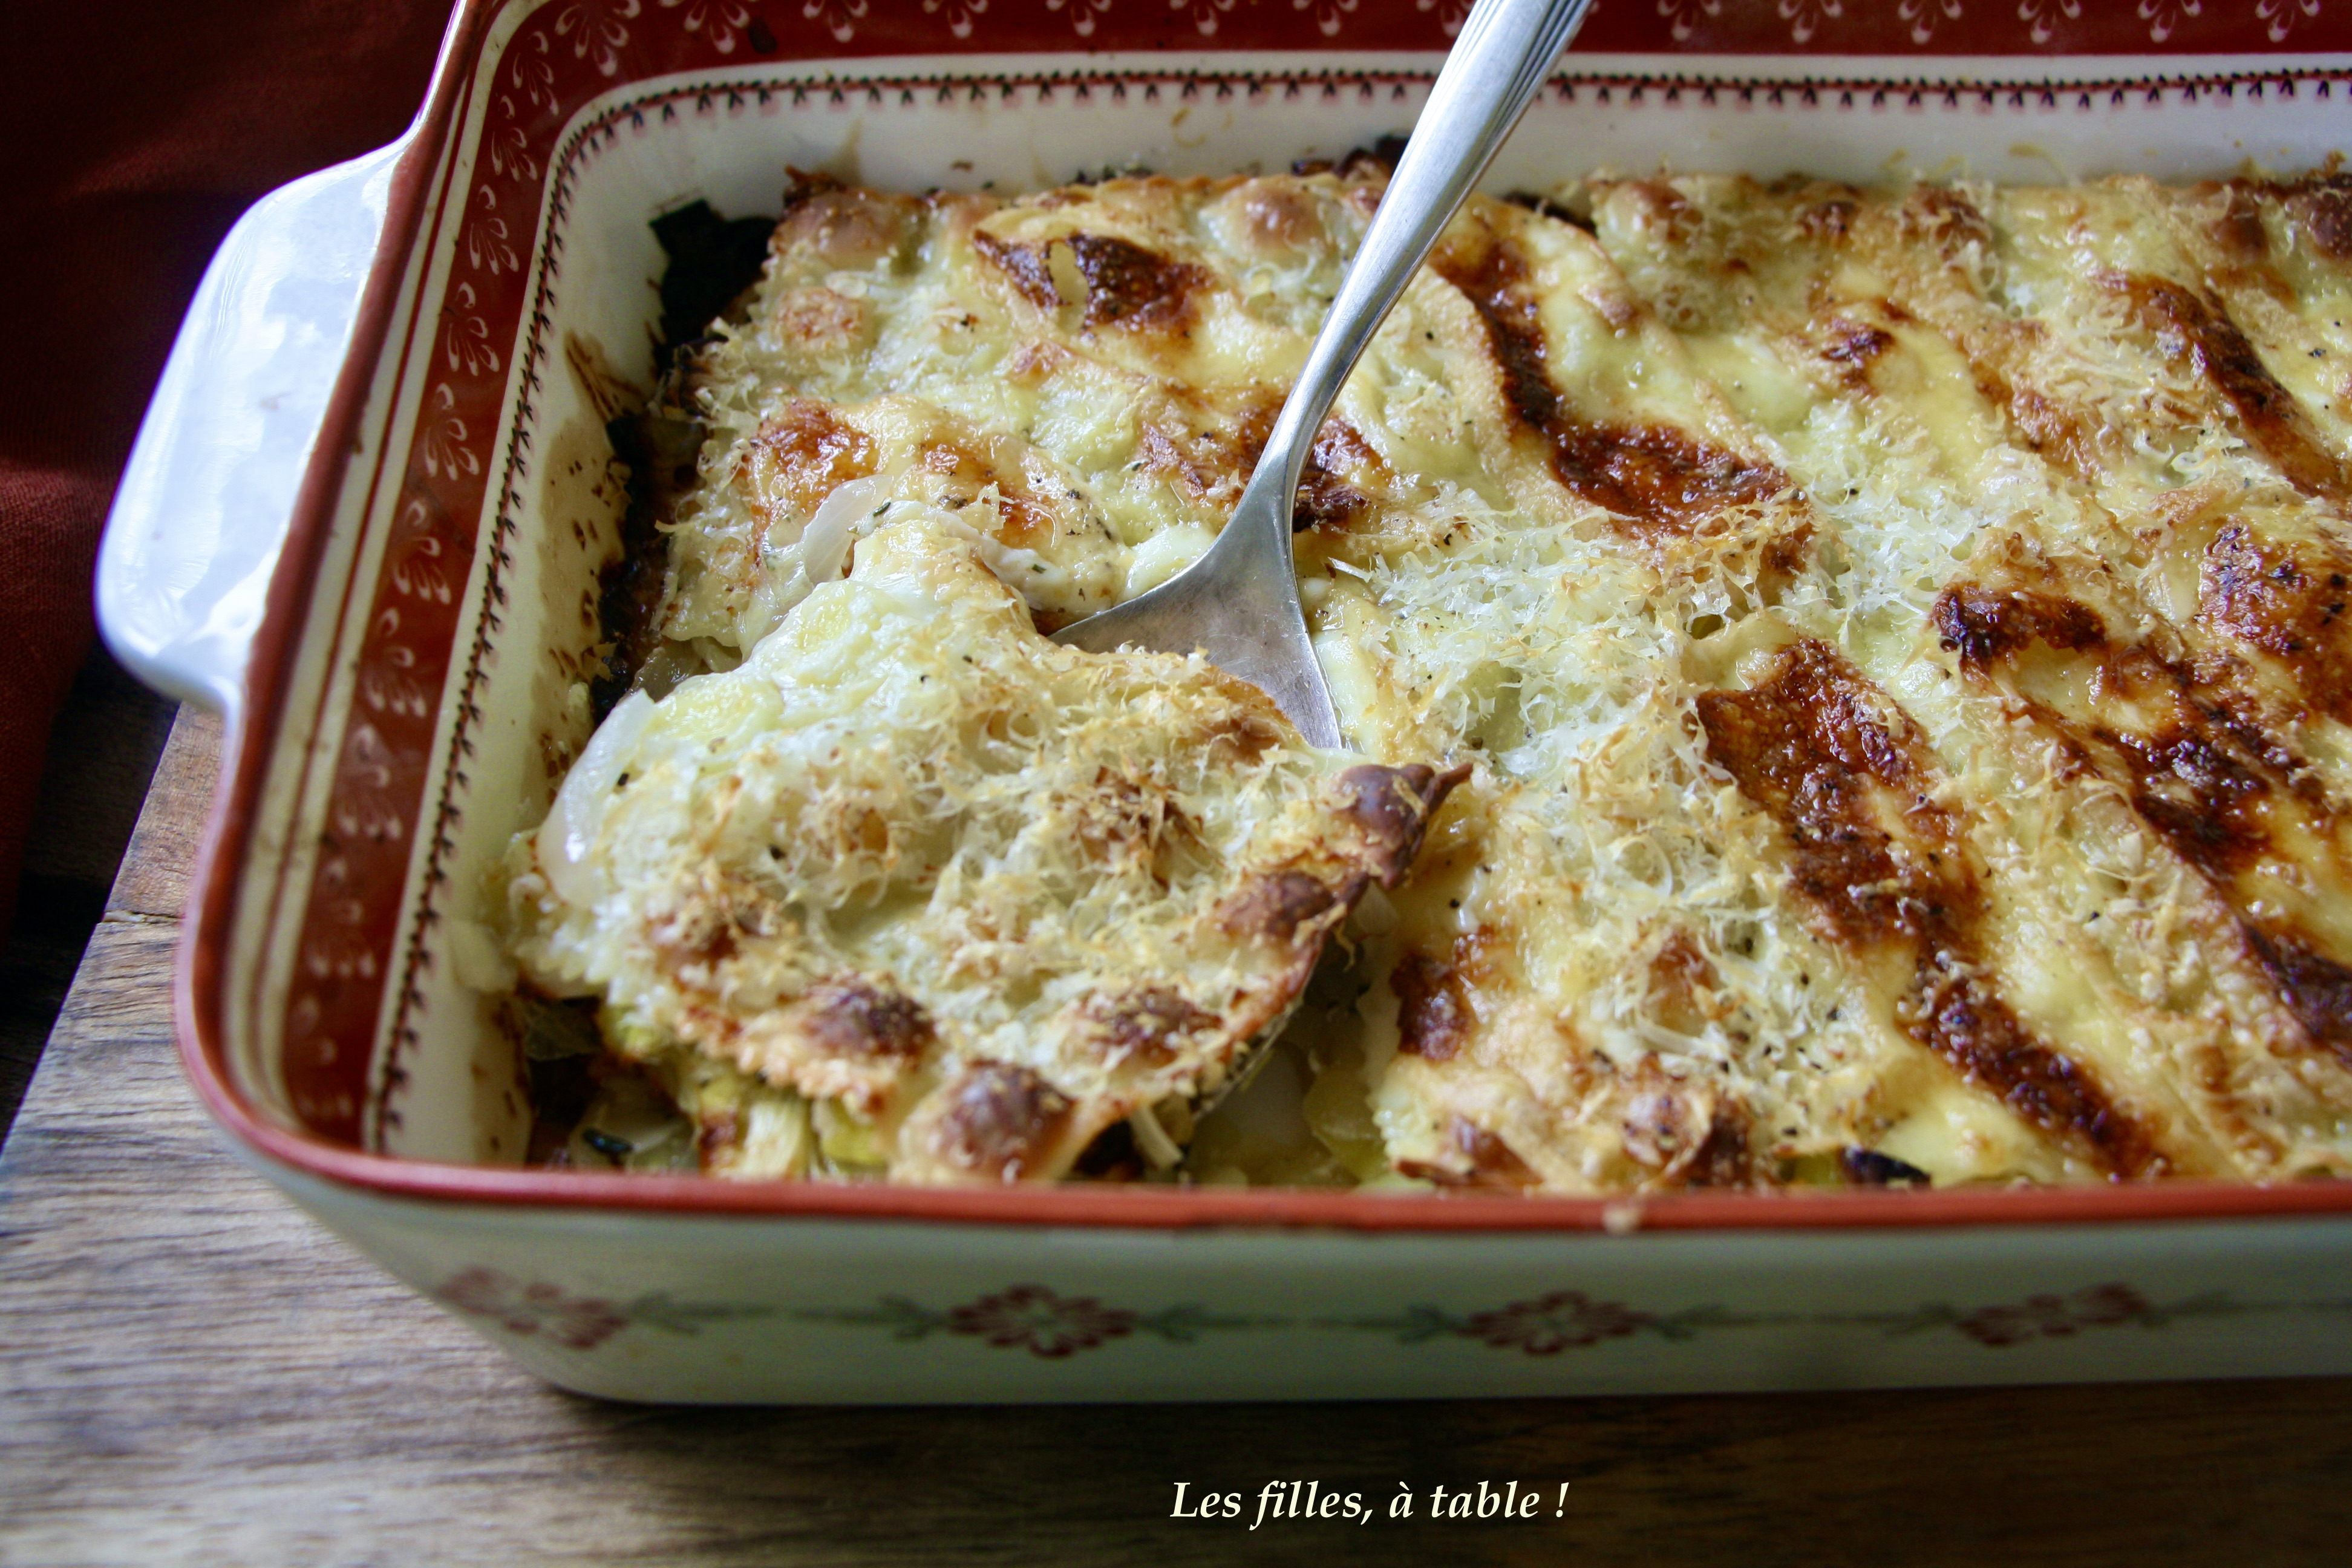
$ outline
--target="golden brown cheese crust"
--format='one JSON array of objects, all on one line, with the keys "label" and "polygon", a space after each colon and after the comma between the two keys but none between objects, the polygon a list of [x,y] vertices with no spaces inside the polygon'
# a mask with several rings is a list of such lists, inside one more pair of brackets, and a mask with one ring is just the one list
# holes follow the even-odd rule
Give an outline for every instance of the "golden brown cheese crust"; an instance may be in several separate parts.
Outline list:
[{"label": "golden brown cheese crust", "polygon": [[[1926,606],[1937,644],[1886,658],[1880,682],[1917,692],[1923,653],[1957,678],[1948,753],[1977,769],[2000,750],[2043,777],[2032,810],[1958,780],[1941,794],[1972,815],[2008,820],[2017,868],[2000,884],[2003,903],[2079,904],[2085,859],[2043,838],[2122,832],[2165,895],[2159,908],[2075,947],[2086,970],[2074,987],[2131,1021],[2123,1050],[2092,1038],[2053,1042],[2081,1093],[2039,1097],[2077,1135],[2091,1133],[2109,1171],[2343,1169],[2341,1058],[2324,1062],[2346,947],[2338,640],[2317,588],[2343,551],[2340,407],[2294,397],[2273,370],[2300,342],[2277,310],[2242,328],[2224,300],[2257,292],[2274,305],[2295,293],[2277,270],[2266,279],[2245,216],[2227,264],[2214,217],[2263,199],[2245,187],[2180,193],[2119,180],[2065,191],[1920,190],[1899,195],[1685,181],[1676,198],[1703,219],[1672,258],[1639,233],[1645,196],[1622,188],[1602,196],[1603,240],[1658,279],[1697,334],[1746,341],[1807,382],[1806,397],[1929,457],[1929,474],[2034,502],[1985,507],[1965,561]],[[1971,1008],[1966,1049],[2001,1048],[2010,1021]],[[2053,997],[2061,1016],[2089,1010],[2080,998]],[[2291,270],[2329,269],[2306,250]]]},{"label": "golden brown cheese crust", "polygon": [[[1306,1123],[1362,1178],[1515,1191],[2287,1174],[2352,1171],[2352,632],[2351,184],[2331,174],[2171,189],[2129,178],[2055,190],[1925,184],[1889,190],[1725,178],[1588,182],[1521,205],[1473,200],[1374,342],[1318,437],[1296,510],[1302,596],[1350,740],[1375,762],[1470,768],[1430,838],[1410,881],[1349,917],[1330,1005],[1312,1010]],[[668,635],[732,658],[811,589],[803,535],[844,480],[870,483],[860,536],[888,531],[897,507],[945,511],[1046,630],[1152,585],[1199,553],[1232,508],[1381,184],[1376,164],[1332,175],[1080,185],[1013,202],[799,187],[750,313],[700,366],[709,439],[674,537]],[[1066,1089],[989,1068],[927,1100],[948,1165],[1026,1175],[1090,1124]],[[1250,881],[1219,906],[1225,933],[1333,929],[1347,881],[1286,871]],[[1187,1036],[1193,1002],[1141,989],[1097,1016],[1097,1038]],[[1404,773],[1348,808],[1378,842],[1385,790],[1423,801],[1432,775]],[[916,1032],[878,1001],[848,1007],[877,1044]],[[1405,861],[1372,857],[1358,872],[1397,882]]]},{"label": "golden brown cheese crust", "polygon": [[1433,812],[1461,774],[1366,763],[1307,749],[1263,694],[1195,659],[1138,653],[1097,656],[1050,644],[942,517],[906,521],[861,543],[850,578],[819,585],[738,668],[687,679],[658,703],[635,694],[607,719],[542,828],[516,841],[509,868],[516,957],[544,991],[599,997],[618,1048],[655,1071],[698,1128],[705,1166],[742,1175],[869,1174],[930,1183],[1023,1181],[1060,1175],[1106,1129],[1215,1096],[1298,997],[1327,936],[1370,888],[1401,882]]}]

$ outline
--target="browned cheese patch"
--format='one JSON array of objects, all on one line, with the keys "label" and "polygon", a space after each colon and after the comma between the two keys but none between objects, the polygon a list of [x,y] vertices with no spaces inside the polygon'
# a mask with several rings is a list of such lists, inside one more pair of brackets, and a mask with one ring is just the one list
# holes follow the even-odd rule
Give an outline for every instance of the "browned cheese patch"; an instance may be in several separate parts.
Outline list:
[{"label": "browned cheese patch", "polygon": [[1946,649],[1959,653],[1964,665],[1979,674],[1997,661],[2019,655],[2036,644],[2066,652],[2104,647],[2107,637],[2104,620],[2091,607],[2063,595],[2035,589],[2000,589],[1965,581],[1952,585],[1940,595],[1931,612]]},{"label": "browned cheese patch", "polygon": [[[674,968],[709,973],[737,956],[745,942],[772,935],[781,924],[781,912],[774,900],[764,890],[714,873],[697,885],[688,885],[666,903],[646,912],[645,925],[648,945]],[[731,792],[714,791],[713,816],[722,817],[731,806]]]},{"label": "browned cheese patch", "polygon": [[[2111,645],[2097,614],[2061,595],[1957,583],[1940,596],[1934,613],[1937,627],[1972,680],[2013,682],[2034,647],[2078,654],[2091,665],[2076,689],[2096,689],[2106,700],[2096,711],[2075,712],[2061,699],[2027,698],[2038,722],[2063,737],[2074,755],[2126,784],[2134,810],[2182,862],[2197,872],[2238,918],[2250,954],[2312,1037],[2352,1067],[2352,973],[2263,896],[2259,874],[2279,849],[2282,826],[2308,816],[2324,839],[2333,835],[2334,807],[2304,787],[2305,765],[2234,689],[2228,661],[2168,659],[2146,644]],[[2259,647],[2310,616],[2309,574],[2280,568],[2233,523],[2215,537],[2225,565],[2208,564],[2206,616],[2246,622],[2228,627]],[[2273,590],[2293,608],[2282,611]]]},{"label": "browned cheese patch", "polygon": [[799,1010],[802,1029],[811,1045],[822,1054],[860,1061],[918,1059],[937,1042],[936,1031],[929,1016],[918,1003],[893,987],[859,976],[853,975],[819,982],[809,989]]},{"label": "browned cheese patch", "polygon": [[1946,266],[1961,262],[1970,251],[1991,246],[1994,237],[1990,220],[1964,192],[1947,186],[1928,184],[1917,187],[1904,199],[1896,219],[1905,237],[1929,249]]},{"label": "browned cheese patch", "polygon": [[2201,562],[2198,621],[2268,656],[2315,710],[2352,722],[2352,621],[2346,608],[2352,601],[2352,552],[2338,547],[2307,546],[2299,550],[2262,540],[2243,522],[2230,522],[2217,531]]},{"label": "browned cheese patch", "polygon": [[1665,179],[1626,181],[1621,187],[1640,208],[1643,226],[1654,232],[1666,246],[1678,249],[1687,248],[1698,240],[1707,226],[1705,213]]},{"label": "browned cheese patch", "polygon": [[1181,854],[1196,842],[1196,824],[1164,783],[1147,774],[1117,773],[1097,769],[1093,788],[1076,802],[1075,837],[1092,860],[1103,864],[1124,862],[1147,868],[1164,885],[1167,880],[1167,858]]},{"label": "browned cheese patch", "polygon": [[[1840,942],[1861,948],[1916,935],[1923,921],[1945,921],[1955,903],[1973,900],[1958,862],[1941,852],[1950,832],[1941,811],[1926,799],[1927,778],[1916,759],[1918,741],[1903,717],[1883,718],[1889,707],[1863,676],[1826,645],[1808,638],[1784,651],[1769,679],[1746,691],[1712,691],[1697,699],[1711,759],[1729,771],[1741,791],[1780,824],[1793,848],[1797,889],[1823,914]],[[1900,819],[1908,809],[1936,826],[1927,855],[1896,843],[1880,819]],[[1882,811],[1878,793],[1891,794],[1898,803]]]},{"label": "browned cheese patch", "polygon": [[1452,965],[1418,952],[1408,952],[1400,958],[1390,973],[1390,985],[1398,1004],[1399,1050],[1437,1064],[1451,1060],[1469,1039],[1478,1023],[1461,975]]},{"label": "browned cheese patch", "polygon": [[1820,352],[1821,357],[1843,368],[1849,384],[1858,390],[1869,387],[1868,367],[1896,342],[1891,333],[1871,324],[1840,316],[1827,321]]},{"label": "browned cheese patch", "polygon": [[2302,193],[2301,216],[2315,249],[2321,254],[2338,261],[2352,260],[2352,177],[2338,175],[2309,182]]},{"label": "browned cheese patch", "polygon": [[[2014,679],[2036,648],[2086,657],[2095,672],[2095,687],[2110,699],[2099,714],[2060,712],[2063,699],[2044,700],[2037,682],[2023,693],[2047,723],[2063,730],[2082,755],[2113,757],[2131,784],[2134,806],[2182,858],[2209,876],[2225,880],[2263,855],[2269,838],[2259,811],[2271,788],[2263,759],[2242,743],[2224,709],[2200,697],[2188,670],[2141,645],[2111,646],[2104,620],[2093,608],[2058,593],[1962,582],[1947,587],[1931,612],[1946,649],[1958,653],[1963,670],[1975,680]],[[2126,711],[2145,716],[2138,725],[2122,723]]]},{"label": "browned cheese patch", "polygon": [[1766,461],[1710,445],[1681,429],[1659,425],[1594,423],[1578,417],[1550,377],[1537,299],[1524,252],[1506,237],[1489,237],[1471,255],[1453,254],[1441,258],[1441,273],[1469,300],[1484,322],[1509,405],[1519,423],[1549,444],[1551,472],[1566,489],[1612,516],[1632,534],[1693,534],[1720,511],[1761,503],[1790,489],[1788,478]]},{"label": "browned cheese patch", "polygon": [[1241,456],[1244,442],[1237,431],[1205,421],[1157,420],[1145,416],[1139,423],[1137,459],[1144,471],[1173,481],[1182,493],[1196,501],[1223,496],[1236,499],[1246,473]]},{"label": "browned cheese patch", "polygon": [[[1137,459],[1142,471],[1165,480],[1190,500],[1230,508],[1237,500],[1270,435],[1278,402],[1262,392],[1252,392],[1222,403],[1212,401],[1200,388],[1166,382],[1139,405]],[[1302,474],[1302,484],[1314,482],[1314,474]]]},{"label": "browned cheese patch", "polygon": [[[738,462],[737,485],[749,487],[754,494],[780,494],[789,506],[804,513],[812,512],[838,486],[875,472],[877,458],[873,438],[843,419],[835,406],[817,399],[795,396],[766,420]],[[760,532],[772,521],[762,510]]]},{"label": "browned cheese patch", "polygon": [[[1170,386],[1139,421],[1138,457],[1144,471],[1167,479],[1194,501],[1235,501],[1265,450],[1280,407],[1280,398],[1268,395],[1245,395],[1230,413],[1211,405],[1192,390]],[[1293,531],[1318,529],[1341,533],[1369,512],[1372,501],[1353,479],[1377,483],[1391,477],[1385,462],[1354,427],[1337,415],[1326,418],[1304,462],[1293,508]]]},{"label": "browned cheese patch", "polygon": [[[2005,412],[2021,445],[2079,478],[2096,479],[2103,470],[2099,448],[2099,431],[2069,404],[2051,396],[1989,360],[1979,360],[1975,366],[1979,394],[1990,403]],[[2016,323],[2016,335],[2021,343],[2041,336],[2044,331],[2038,321]]]},{"label": "browned cheese patch", "polygon": [[1361,878],[1351,879],[1337,891],[1323,880],[1303,870],[1283,869],[1254,879],[1221,907],[1216,922],[1226,934],[1244,940],[1264,940],[1286,948],[1320,938],[1328,928],[1329,917],[1351,905],[1361,891]]},{"label": "browned cheese patch", "polygon": [[2114,1175],[2160,1174],[2167,1163],[2147,1131],[2118,1108],[2085,1068],[2028,1029],[1983,972],[1985,905],[1981,887],[1948,813],[1930,798],[1935,782],[1922,741],[1906,716],[1831,647],[1808,638],[1785,648],[1769,677],[1744,691],[1712,691],[1697,700],[1710,757],[1779,825],[1790,853],[1792,881],[1835,942],[1855,952],[1907,965],[1910,973],[1894,1010],[1897,1026],[1972,1081]]},{"label": "browned cheese patch", "polygon": [[2238,916],[2251,953],[2311,1037],[2352,1068],[2352,971],[2320,951],[2317,940],[2287,916],[2269,910],[2252,877],[2278,847],[2274,816],[2291,816],[2298,811],[2290,784],[2274,762],[2246,743],[2249,721],[2184,694],[2172,717],[2150,733],[2100,731],[2129,772],[2134,806],[2176,853],[2199,872]]},{"label": "browned cheese patch", "polygon": [[997,489],[998,536],[1009,548],[1039,549],[1052,543],[1057,533],[1055,508],[1036,497],[1028,477],[953,440],[926,443],[916,462],[919,470],[947,482],[952,492],[940,500],[959,510],[992,486]]},{"label": "browned cheese patch", "polygon": [[1146,1068],[1163,1066],[1192,1048],[1202,1038],[1222,1032],[1225,1021],[1197,1005],[1171,987],[1151,986],[1116,995],[1096,994],[1081,1006],[1092,1037],[1108,1064],[1116,1066],[1130,1062]]},{"label": "browned cheese patch", "polygon": [[1771,466],[1703,444],[1680,429],[1663,426],[1586,426],[1551,430],[1554,472],[1571,491],[1617,515],[1678,532],[1691,531],[1699,521],[1727,508],[1758,504],[1787,489],[1786,478]]},{"label": "browned cheese patch", "polygon": [[2342,502],[2352,495],[2341,465],[2318,439],[2307,416],[2265,365],[2242,331],[2218,305],[2171,281],[2144,274],[2106,279],[2106,286],[2123,295],[2154,338],[2158,349],[2167,359],[2185,359],[2232,405],[2246,439],[2301,492]]},{"label": "browned cheese patch", "polygon": [[1357,829],[1361,839],[1356,858],[1384,887],[1397,887],[1418,854],[1433,818],[1449,794],[1470,776],[1471,767],[1464,763],[1443,772],[1414,763],[1400,768],[1368,763],[1348,769],[1336,780],[1339,817]]},{"label": "browned cheese patch", "polygon": [[1002,371],[1004,379],[1015,384],[1033,387],[1044,385],[1053,377],[1078,362],[1077,356],[1060,345],[1048,341],[1032,338],[1020,341],[1006,355]]},{"label": "browned cheese patch", "polygon": [[1381,473],[1385,467],[1378,454],[1350,425],[1333,415],[1321,426],[1303,468],[1293,510],[1294,532],[1312,528],[1343,531],[1369,510],[1371,502],[1362,491],[1342,476],[1362,472]]},{"label": "browned cheese patch", "polygon": [[1050,265],[1047,247],[1008,242],[986,232],[975,232],[971,238],[976,252],[1007,279],[1018,295],[1044,310],[1056,310],[1064,302]]},{"label": "browned cheese patch", "polygon": [[969,1066],[938,1093],[935,1114],[921,1134],[928,1152],[942,1164],[964,1175],[1010,1184],[1049,1165],[1057,1146],[1069,1131],[1074,1107],[1071,1100],[1034,1071],[1016,1064],[985,1061]]},{"label": "browned cheese patch", "polygon": [[2096,480],[2103,472],[2102,442],[2114,435],[2067,400],[2036,385],[2037,363],[2050,346],[2050,326],[2036,317],[2017,318],[1983,300],[1969,263],[1994,240],[1990,222],[1963,192],[1924,185],[1898,201],[1842,202],[1837,246],[1851,249],[1891,283],[1892,296],[1879,304],[1892,321],[1920,323],[1945,339],[1966,361],[1977,392],[1986,404],[2005,416],[2014,442],[2074,476]]},{"label": "browned cheese patch", "polygon": [[2352,1067],[2352,968],[2317,952],[2300,935],[2287,931],[2267,930],[2250,921],[2246,928],[2251,951],[2271,977],[2292,1011],[2314,1037],[2326,1045],[2346,1066]]},{"label": "browned cheese patch", "polygon": [[[1214,282],[1208,270],[1115,236],[1080,231],[1045,241],[1014,242],[984,233],[973,234],[974,249],[1008,279],[1017,293],[1043,310],[1056,310],[1066,304],[1083,304],[1081,321],[1086,330],[1115,328],[1132,332],[1174,337],[1188,334],[1197,316],[1197,295]],[[1078,286],[1075,299],[1056,271],[1057,259],[1072,268]]]},{"label": "browned cheese patch", "polygon": [[1194,293],[1212,283],[1207,271],[1112,236],[1078,233],[1068,239],[1088,289],[1084,321],[1088,329],[1114,325],[1131,331],[1179,335],[1189,330],[1195,314]]},{"label": "browned cheese patch", "polygon": [[2211,879],[2225,882],[2260,859],[2272,846],[2263,810],[2272,791],[2263,763],[2236,742],[2218,712],[2183,698],[2167,718],[2145,731],[2103,729],[2093,731],[2114,749],[2130,772],[2134,806],[2183,859]]}]

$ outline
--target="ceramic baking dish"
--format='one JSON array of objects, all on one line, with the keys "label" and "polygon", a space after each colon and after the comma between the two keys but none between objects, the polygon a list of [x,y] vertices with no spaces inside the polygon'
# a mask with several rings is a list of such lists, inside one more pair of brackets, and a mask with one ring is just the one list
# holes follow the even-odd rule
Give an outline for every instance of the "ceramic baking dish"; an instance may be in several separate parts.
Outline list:
[{"label": "ceramic baking dish", "polygon": [[[514,1053],[477,987],[496,981],[479,872],[549,797],[551,761],[579,739],[562,700],[596,635],[593,587],[620,504],[602,427],[649,380],[660,254],[647,220],[698,197],[730,216],[773,211],[786,163],[893,187],[1029,187],[1112,166],[1213,173],[1333,154],[1408,126],[1463,5],[1349,0],[475,0],[454,19],[425,110],[401,143],[278,192],[242,221],[205,279],[144,426],[106,539],[99,595],[111,646],[153,683],[228,711],[232,741],[179,967],[179,1032],[193,1082],[254,1164],[330,1226],[548,1379],[630,1399],[800,1401],[1548,1394],[2352,1371],[2352,1184],[1561,1200],[1085,1188],[946,1192],[533,1172],[517,1165],[528,1121]],[[1878,5],[1666,0],[1603,9],[1490,176],[1492,189],[1538,186],[1599,164],[1873,177],[1903,166],[2035,181],[2131,170],[2177,177],[2315,165],[2342,145],[2352,24],[2308,0],[2084,6],[2068,0],[1888,0]]]}]

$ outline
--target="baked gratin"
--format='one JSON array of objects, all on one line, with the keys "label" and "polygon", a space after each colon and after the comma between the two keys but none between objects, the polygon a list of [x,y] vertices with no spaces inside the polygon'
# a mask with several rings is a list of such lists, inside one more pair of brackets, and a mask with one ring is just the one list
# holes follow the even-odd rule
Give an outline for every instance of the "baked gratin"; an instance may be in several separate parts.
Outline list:
[{"label": "baked gratin", "polygon": [[656,393],[635,447],[667,454],[638,479],[661,542],[614,634],[624,697],[509,867],[511,933],[536,1052],[604,1052],[574,1155],[763,1173],[996,1181],[1065,1173],[1549,1191],[2342,1174],[2352,1169],[2352,180],[1882,188],[1710,177],[1593,181],[1464,209],[1364,358],[1323,430],[1297,504],[1297,574],[1353,756],[1311,752],[1260,697],[1196,661],[1061,650],[1041,635],[1165,580],[1204,549],[1235,500],[1385,178],[1361,160],[1280,178],[1118,180],[1022,198],[889,195],[797,178],[759,281]]}]

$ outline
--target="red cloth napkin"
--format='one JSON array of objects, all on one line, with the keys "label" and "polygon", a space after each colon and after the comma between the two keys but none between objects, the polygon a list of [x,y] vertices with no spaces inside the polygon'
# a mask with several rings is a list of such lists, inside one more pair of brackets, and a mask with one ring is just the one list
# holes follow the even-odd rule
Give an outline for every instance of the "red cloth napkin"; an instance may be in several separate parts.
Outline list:
[{"label": "red cloth napkin", "polygon": [[8,348],[0,384],[0,928],[5,940],[48,731],[94,634],[90,576],[103,519],[147,400],[204,266],[235,217],[258,195],[306,172],[351,157],[398,136],[420,105],[447,13],[446,0],[375,0],[358,5],[313,0],[250,0],[214,7],[135,0],[117,5],[53,4],[13,7],[0,55],[0,337]]}]

